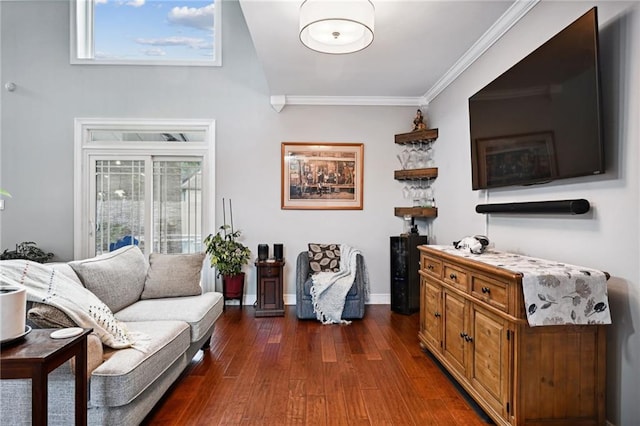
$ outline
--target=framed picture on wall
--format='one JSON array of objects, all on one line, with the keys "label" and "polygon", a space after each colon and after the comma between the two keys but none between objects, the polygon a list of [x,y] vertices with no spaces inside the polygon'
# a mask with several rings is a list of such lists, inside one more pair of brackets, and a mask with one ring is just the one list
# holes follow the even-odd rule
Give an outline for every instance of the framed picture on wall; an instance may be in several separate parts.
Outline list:
[{"label": "framed picture on wall", "polygon": [[333,210],[361,210],[363,206],[363,154],[364,148],[362,143],[327,143],[283,142],[281,146],[281,209]]},{"label": "framed picture on wall", "polygon": [[479,179],[482,187],[491,187],[513,182],[524,184],[545,179],[552,179],[557,177],[557,167],[553,131],[490,138],[478,140],[477,147],[479,159]]}]

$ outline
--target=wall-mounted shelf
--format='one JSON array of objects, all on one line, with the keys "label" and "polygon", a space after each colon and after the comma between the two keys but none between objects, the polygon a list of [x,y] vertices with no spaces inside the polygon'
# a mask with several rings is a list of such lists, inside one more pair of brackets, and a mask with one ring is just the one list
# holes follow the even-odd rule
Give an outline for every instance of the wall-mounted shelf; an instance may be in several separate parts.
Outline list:
[{"label": "wall-mounted shelf", "polygon": [[427,129],[425,130],[421,130],[400,134],[395,134],[395,143],[403,145],[408,144],[423,142],[431,142],[438,138],[438,129]]},{"label": "wall-mounted shelf", "polygon": [[408,216],[420,218],[433,218],[437,217],[438,209],[434,207],[395,207],[394,212],[395,216],[401,217]]},{"label": "wall-mounted shelf", "polygon": [[394,179],[399,180],[409,180],[430,179],[438,177],[438,167],[432,168],[410,169],[402,170],[398,170],[394,171]]},{"label": "wall-mounted shelf", "polygon": [[[401,145],[407,145],[411,144],[433,142],[438,138],[438,129],[424,129],[395,135],[395,143]],[[438,167],[425,168],[398,170],[394,171],[394,179],[401,181],[408,181],[426,179],[435,179],[438,175]],[[433,218],[437,217],[437,208],[433,207],[394,207],[395,216],[401,217],[410,216],[413,218]]]}]

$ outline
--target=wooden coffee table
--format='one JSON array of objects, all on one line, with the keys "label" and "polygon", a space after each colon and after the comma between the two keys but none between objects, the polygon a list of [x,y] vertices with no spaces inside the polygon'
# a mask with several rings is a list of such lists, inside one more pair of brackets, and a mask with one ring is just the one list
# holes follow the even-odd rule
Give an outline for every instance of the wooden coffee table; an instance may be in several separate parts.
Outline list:
[{"label": "wooden coffee table", "polygon": [[56,329],[34,329],[22,340],[13,344],[4,346],[0,352],[0,379],[11,379],[30,378],[32,382],[32,425],[46,425],[48,410],[48,374],[66,361],[75,356],[75,425],[87,426],[87,335],[93,331],[85,328],[79,336],[61,339],[54,339],[49,336]]}]

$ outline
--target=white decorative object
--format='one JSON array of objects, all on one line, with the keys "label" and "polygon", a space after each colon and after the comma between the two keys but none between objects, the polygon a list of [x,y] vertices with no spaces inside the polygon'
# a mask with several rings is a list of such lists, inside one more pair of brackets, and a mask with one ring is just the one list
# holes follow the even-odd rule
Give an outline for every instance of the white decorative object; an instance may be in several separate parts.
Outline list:
[{"label": "white decorative object", "polygon": [[458,241],[454,241],[453,245],[456,249],[463,250],[467,251],[473,254],[482,254],[487,246],[489,245],[489,240],[486,236],[480,235],[474,235],[465,237]]},{"label": "white decorative object", "polygon": [[65,328],[56,330],[52,332],[51,331],[50,337],[54,339],[63,339],[73,337],[80,335],[83,331],[83,329],[79,327],[72,327],[70,328]]},{"label": "white decorative object", "polygon": [[26,289],[16,286],[8,286],[4,285],[0,287],[0,341],[4,342],[23,335],[25,331],[26,313]]},{"label": "white decorative object", "polygon": [[374,26],[375,8],[371,0],[305,0],[300,7],[300,40],[306,47],[322,53],[339,54],[353,53],[364,49],[372,43],[374,36]]}]

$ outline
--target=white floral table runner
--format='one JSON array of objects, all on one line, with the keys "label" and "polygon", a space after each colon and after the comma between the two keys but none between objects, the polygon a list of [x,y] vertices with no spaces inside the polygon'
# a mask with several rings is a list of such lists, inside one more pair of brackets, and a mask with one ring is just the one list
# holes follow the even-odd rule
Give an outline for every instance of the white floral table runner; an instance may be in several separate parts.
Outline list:
[{"label": "white floral table runner", "polygon": [[606,275],[601,271],[589,268],[493,250],[488,250],[479,255],[456,249],[451,246],[429,246],[446,253],[474,260],[522,274],[523,293],[529,325],[535,326],[571,324],[611,324],[607,292]]}]

